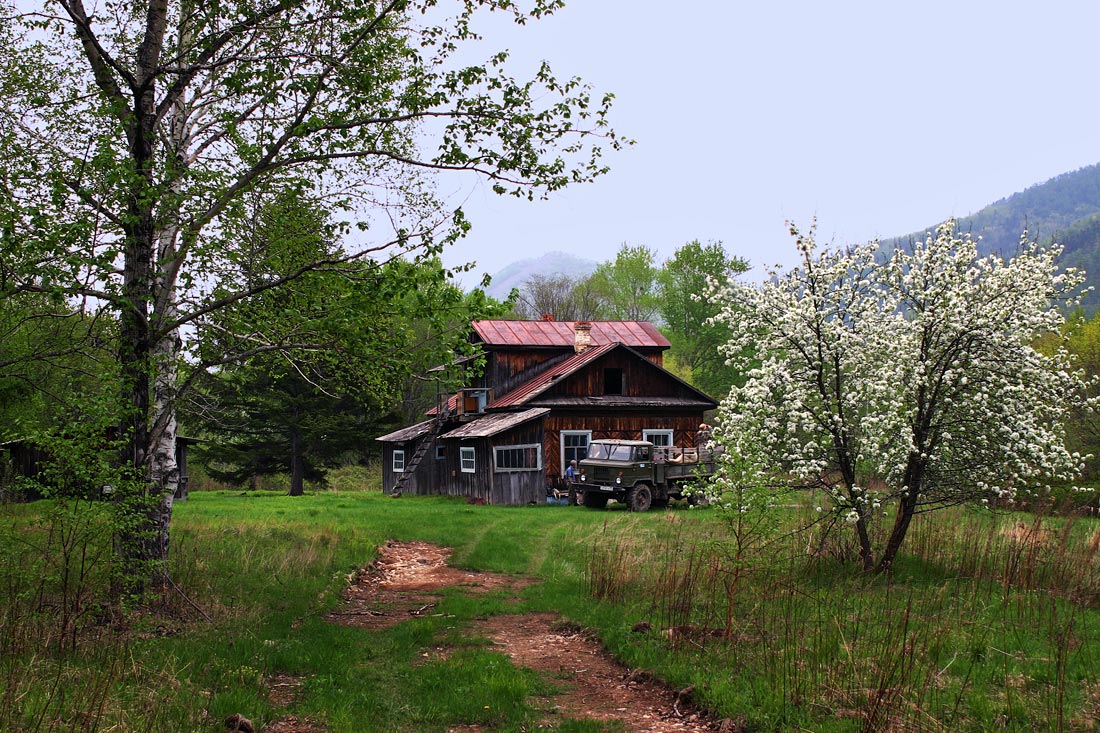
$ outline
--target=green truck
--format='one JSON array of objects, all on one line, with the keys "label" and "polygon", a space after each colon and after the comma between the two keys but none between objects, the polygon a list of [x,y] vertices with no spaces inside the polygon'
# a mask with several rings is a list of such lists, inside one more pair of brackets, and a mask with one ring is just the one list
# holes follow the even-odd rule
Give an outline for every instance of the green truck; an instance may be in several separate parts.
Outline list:
[{"label": "green truck", "polygon": [[690,488],[697,480],[709,478],[715,471],[714,453],[706,449],[668,447],[656,446],[649,441],[605,439],[593,441],[589,446],[586,457],[580,461],[577,479],[578,501],[590,508],[604,508],[611,499],[625,503],[631,511],[643,512],[653,507],[664,508],[671,499],[691,499]]}]

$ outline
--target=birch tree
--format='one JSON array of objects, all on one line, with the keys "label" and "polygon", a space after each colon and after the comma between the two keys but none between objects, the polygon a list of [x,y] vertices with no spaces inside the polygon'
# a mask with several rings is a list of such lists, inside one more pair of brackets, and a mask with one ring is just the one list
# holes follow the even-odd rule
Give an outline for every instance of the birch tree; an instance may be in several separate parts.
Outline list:
[{"label": "birch tree", "polygon": [[[748,375],[745,386],[733,388],[722,409],[718,438],[736,455],[764,462],[775,483],[819,488],[828,496],[821,509],[854,528],[864,569],[890,569],[916,515],[961,503],[1011,501],[1017,493],[1049,480],[1069,481],[1082,469],[1082,457],[1066,448],[1064,427],[1074,405],[1087,405],[1085,379],[1071,368],[1064,348],[1045,356],[1033,347],[1039,336],[1059,333],[1066,303],[1074,303],[1084,275],[1075,271],[1060,272],[1056,264],[1059,247],[1042,248],[1024,236],[1012,258],[979,257],[974,240],[956,235],[951,221],[924,240],[894,251],[885,262],[874,244],[841,251],[819,249],[812,234],[793,229],[801,264],[790,272],[771,271],[763,285],[728,284],[713,294],[731,334],[724,353]],[[893,511],[893,521],[878,547],[871,526]]]},{"label": "birch tree", "polygon": [[[509,75],[507,51],[470,63],[479,15],[495,11],[523,24],[559,9],[559,0],[534,0],[525,6],[511,0],[144,0],[85,4],[85,0],[42,0],[0,10],[0,209],[0,284],[5,298],[35,291],[57,293],[90,309],[109,309],[119,319],[120,424],[126,443],[124,462],[140,480],[152,502],[136,524],[147,539],[123,542],[124,552],[155,564],[166,559],[173,493],[177,483],[175,405],[181,396],[178,363],[189,355],[183,336],[211,327],[219,310],[280,287],[309,271],[338,268],[349,259],[385,259],[417,252],[433,253],[467,231],[461,211],[448,210],[434,191],[438,175],[463,173],[485,178],[497,193],[532,198],[603,174],[602,149],[621,146],[607,122],[611,95],[595,96],[579,79],[558,80],[545,63],[526,81]],[[231,234],[248,218],[248,197],[271,197],[288,185],[303,187],[348,222],[340,231],[350,245],[336,254],[245,287],[236,277],[241,255]],[[204,356],[206,366],[302,345],[251,334],[225,334],[226,353]]]}]

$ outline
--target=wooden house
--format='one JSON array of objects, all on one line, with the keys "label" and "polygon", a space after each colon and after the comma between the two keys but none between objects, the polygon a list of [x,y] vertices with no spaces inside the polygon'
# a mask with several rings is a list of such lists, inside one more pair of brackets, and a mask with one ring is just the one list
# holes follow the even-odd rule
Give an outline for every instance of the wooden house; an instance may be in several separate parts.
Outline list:
[{"label": "wooden house", "polygon": [[571,460],[583,457],[591,440],[603,438],[645,439],[659,445],[696,446],[698,430],[705,413],[718,403],[663,368],[663,354],[670,344],[651,323],[619,321],[598,322],[516,321],[474,321],[472,338],[481,348],[485,358],[483,375],[430,413],[430,419],[378,438],[383,444],[383,488],[387,491],[460,495],[495,504],[520,504],[544,501],[548,484],[555,482]]}]

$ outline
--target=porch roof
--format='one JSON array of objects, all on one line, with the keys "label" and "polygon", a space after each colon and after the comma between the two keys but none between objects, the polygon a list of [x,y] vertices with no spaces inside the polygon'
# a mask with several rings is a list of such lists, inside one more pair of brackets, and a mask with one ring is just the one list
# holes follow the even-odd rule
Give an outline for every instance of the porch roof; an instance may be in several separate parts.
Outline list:
[{"label": "porch roof", "polygon": [[440,436],[443,439],[480,438],[492,436],[531,420],[544,416],[550,412],[550,408],[532,408],[521,412],[491,413],[463,425]]}]

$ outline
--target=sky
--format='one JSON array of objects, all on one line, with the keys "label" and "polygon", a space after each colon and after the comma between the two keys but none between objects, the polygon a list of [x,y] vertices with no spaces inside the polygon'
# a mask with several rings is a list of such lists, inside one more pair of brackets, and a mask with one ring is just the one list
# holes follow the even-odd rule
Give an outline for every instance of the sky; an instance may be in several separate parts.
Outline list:
[{"label": "sky", "polygon": [[613,170],[595,183],[575,186],[533,203],[495,196],[487,185],[467,182],[443,192],[462,206],[475,228],[444,255],[447,265],[476,261],[475,273],[494,273],[517,260],[559,250],[597,261],[611,260],[623,243],[648,245],[663,259],[690,240],[723,241],[727,252],[746,258],[759,274],[761,265],[793,263],[794,249],[785,224],[789,219],[805,229],[816,215],[819,241],[840,245],[911,233],[953,216],[966,216],[987,204],[1062,173],[1100,162],[1099,48],[1100,2],[962,0],[909,2],[686,0],[676,3],[647,0],[571,0],[553,16],[519,29],[494,21],[482,26],[487,48],[509,48],[519,76],[548,59],[559,77],[580,76],[598,92],[615,93],[612,126],[637,144],[604,159]]}]

